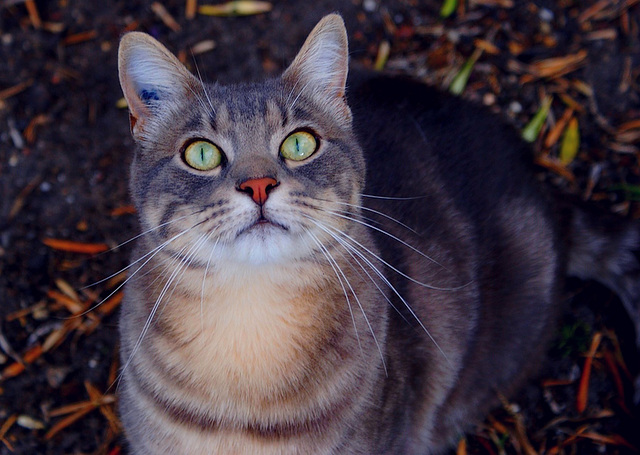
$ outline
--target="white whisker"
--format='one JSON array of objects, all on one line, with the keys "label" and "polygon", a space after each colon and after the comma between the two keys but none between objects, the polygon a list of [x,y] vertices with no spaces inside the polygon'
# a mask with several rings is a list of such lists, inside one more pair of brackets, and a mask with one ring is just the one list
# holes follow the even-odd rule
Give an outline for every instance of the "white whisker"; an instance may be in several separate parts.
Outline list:
[{"label": "white whisker", "polygon": [[[204,332],[204,306],[205,288],[206,280],[211,261],[212,258],[219,241],[219,237],[211,249],[206,265],[203,277],[201,292],[200,312],[201,326],[201,331]],[[208,240],[212,236],[217,229],[211,231],[208,237]]]},{"label": "white whisker", "polygon": [[151,250],[114,275],[113,276],[123,272],[144,259],[147,258],[136,270],[121,283],[106,297],[82,313],[73,316],[70,318],[80,317],[94,310],[100,306],[114,295],[127,284],[130,280],[134,278],[138,272],[142,269],[161,251],[178,238],[186,234],[204,222],[202,221],[181,232]]},{"label": "white whisker", "polygon": [[[171,220],[149,229],[121,243],[102,254],[106,254],[107,252],[111,252],[135,240],[161,228],[174,223],[202,212],[203,210],[200,209],[191,213],[191,214],[182,216],[173,220]],[[143,259],[154,250],[139,258],[125,267],[114,273],[100,280],[80,288],[82,290],[90,288],[109,280],[114,277],[127,270]]]},{"label": "white whisker", "polygon": [[216,111],[210,98],[203,80],[198,66],[197,61],[192,52],[192,60],[193,60],[196,71],[198,77],[197,77],[202,87],[203,92],[208,102],[209,106],[215,115]]},{"label": "white whisker", "polygon": [[[325,257],[328,261],[338,279],[347,303],[359,348],[362,356],[364,357],[364,351],[360,339],[351,303],[341,275],[348,284],[348,281],[345,275],[335,260],[326,248],[314,234],[309,229],[305,229],[310,237],[318,246]],[[354,292],[350,285],[352,293]]]},{"label": "white whisker", "polygon": [[[386,376],[388,373],[384,356],[382,349],[378,341],[370,322],[362,305],[359,298],[341,268],[340,268],[336,262],[336,265],[340,271],[353,295],[367,325],[374,341],[378,349]],[[321,244],[318,239],[318,243],[325,252],[330,256],[330,254],[322,244]]]},{"label": "white whisker", "polygon": [[341,218],[349,220],[360,224],[383,234],[397,241],[403,245],[417,253],[421,256],[428,260],[445,269],[445,270],[449,270],[444,266],[437,261],[432,258],[419,250],[410,244],[401,239],[394,235],[384,230],[370,224],[364,222],[354,217],[349,216],[341,214],[339,212],[327,210],[323,210],[326,212]]},{"label": "white whisker", "polygon": [[393,197],[374,195],[361,194],[362,197],[374,199],[391,200],[405,201],[410,200],[414,200],[423,199],[427,197],[427,196],[402,197]]},{"label": "white whisker", "polygon": [[[331,228],[315,220],[308,216],[305,217],[337,241],[346,249],[351,251],[361,258],[383,281],[396,295],[419,324],[423,330],[443,356],[448,363],[450,360],[430,333],[426,327],[408,303],[384,275],[363,253],[339,236],[344,236],[353,241],[353,239],[347,235],[333,228]],[[368,249],[357,242],[354,242],[371,255],[382,262],[388,264]]]}]

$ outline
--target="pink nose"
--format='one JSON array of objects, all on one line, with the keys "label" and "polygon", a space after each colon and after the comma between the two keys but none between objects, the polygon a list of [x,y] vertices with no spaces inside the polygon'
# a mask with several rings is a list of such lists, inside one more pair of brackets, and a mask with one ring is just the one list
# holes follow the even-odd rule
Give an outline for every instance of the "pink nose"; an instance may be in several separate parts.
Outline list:
[{"label": "pink nose", "polygon": [[268,177],[252,179],[247,180],[239,185],[239,190],[248,193],[257,205],[263,205],[266,201],[271,190],[277,186],[278,182],[274,178]]}]

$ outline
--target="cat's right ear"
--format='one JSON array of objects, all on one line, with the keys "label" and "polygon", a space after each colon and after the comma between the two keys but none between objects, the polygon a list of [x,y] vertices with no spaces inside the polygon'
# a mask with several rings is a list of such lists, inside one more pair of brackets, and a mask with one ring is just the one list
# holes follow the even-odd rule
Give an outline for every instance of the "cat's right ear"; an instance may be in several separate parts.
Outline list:
[{"label": "cat's right ear", "polygon": [[195,78],[177,58],[160,43],[149,35],[139,32],[131,32],[124,35],[120,42],[118,57],[118,64],[120,84],[129,108],[130,114],[131,130],[135,139],[142,139],[145,135],[145,129],[152,123],[154,119],[173,104],[184,98],[196,82]]}]

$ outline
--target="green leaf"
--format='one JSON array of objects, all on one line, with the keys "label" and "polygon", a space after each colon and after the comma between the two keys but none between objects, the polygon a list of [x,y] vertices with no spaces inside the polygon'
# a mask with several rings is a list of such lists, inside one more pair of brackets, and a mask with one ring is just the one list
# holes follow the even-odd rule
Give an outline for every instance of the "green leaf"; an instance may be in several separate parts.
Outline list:
[{"label": "green leaf", "polygon": [[522,138],[526,141],[531,143],[535,141],[539,134],[547,118],[552,102],[553,98],[551,96],[547,96],[544,100],[542,105],[531,120],[524,128],[522,131]]},{"label": "green leaf", "polygon": [[453,79],[449,87],[449,92],[457,96],[461,94],[464,91],[473,68],[478,59],[482,53],[482,50],[476,49],[469,59],[466,61],[460,70]]},{"label": "green leaf", "polygon": [[567,165],[573,161],[578,152],[580,144],[580,135],[577,118],[572,117],[564,133],[561,144],[559,157],[562,164]]},{"label": "green leaf", "polygon": [[453,14],[454,13],[456,9],[458,4],[458,0],[444,0],[443,4],[440,10],[440,15],[442,18],[446,18]]},{"label": "green leaf", "polygon": [[609,191],[622,191],[626,193],[627,199],[634,201],[640,201],[640,186],[636,185],[631,185],[623,183],[624,184],[615,185],[608,188]]}]

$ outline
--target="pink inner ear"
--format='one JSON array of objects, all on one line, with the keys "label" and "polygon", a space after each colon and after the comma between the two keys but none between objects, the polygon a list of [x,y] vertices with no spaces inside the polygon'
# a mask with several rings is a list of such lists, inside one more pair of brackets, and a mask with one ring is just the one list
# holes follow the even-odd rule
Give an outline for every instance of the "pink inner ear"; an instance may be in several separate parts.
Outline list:
[{"label": "pink inner ear", "polygon": [[129,116],[130,126],[130,130],[132,133],[137,122],[137,119],[130,111]]}]

